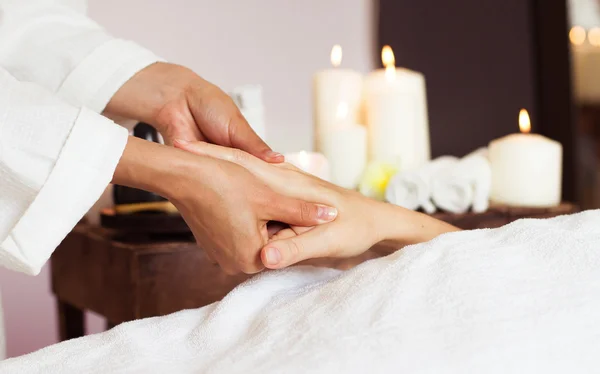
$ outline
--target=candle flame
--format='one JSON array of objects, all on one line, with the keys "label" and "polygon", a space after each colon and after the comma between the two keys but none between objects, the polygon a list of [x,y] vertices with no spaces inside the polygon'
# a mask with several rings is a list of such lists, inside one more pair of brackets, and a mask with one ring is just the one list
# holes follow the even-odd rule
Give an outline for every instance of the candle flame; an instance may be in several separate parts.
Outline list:
[{"label": "candle flame", "polygon": [[531,125],[530,118],[526,109],[521,109],[519,115],[519,127],[521,132],[525,134],[529,133],[531,130]]},{"label": "candle flame", "polygon": [[395,57],[392,49],[389,45],[385,45],[382,49],[381,55],[383,66],[387,68],[391,67],[395,67]]},{"label": "candle flame", "polygon": [[334,67],[338,67],[341,65],[342,59],[342,47],[338,44],[337,44],[332,47],[331,54],[331,62]]},{"label": "candle flame", "polygon": [[385,45],[382,49],[381,58],[382,58],[382,62],[385,68],[385,76],[388,81],[394,80],[396,78],[395,57],[392,49],[389,45]]},{"label": "candle flame", "polygon": [[600,28],[596,27],[589,30],[587,35],[589,43],[593,46],[598,47],[600,47]]},{"label": "candle flame", "polygon": [[572,44],[577,45],[581,45],[585,42],[586,36],[586,32],[584,28],[580,26],[575,26],[570,30],[569,34],[569,38]]},{"label": "candle flame", "polygon": [[340,102],[338,106],[336,114],[336,118],[339,120],[343,120],[347,118],[348,117],[349,109],[348,103],[344,102]]}]

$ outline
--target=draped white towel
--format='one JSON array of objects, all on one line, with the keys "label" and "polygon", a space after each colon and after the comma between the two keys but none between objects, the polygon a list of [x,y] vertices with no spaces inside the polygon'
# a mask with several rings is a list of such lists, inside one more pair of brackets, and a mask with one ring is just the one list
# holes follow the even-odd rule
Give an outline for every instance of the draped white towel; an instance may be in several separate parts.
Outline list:
[{"label": "draped white towel", "polygon": [[431,184],[432,198],[436,206],[446,211],[454,213],[465,213],[472,205],[475,212],[483,212],[487,210],[489,206],[489,197],[491,185],[491,170],[487,156],[487,148],[481,148],[464,157],[452,167],[441,172],[434,176]]},{"label": "draped white towel", "polygon": [[422,208],[426,213],[431,214],[436,211],[436,207],[431,201],[431,182],[434,176],[444,170],[450,168],[458,162],[458,158],[451,156],[443,156],[427,163],[427,164],[416,170],[401,172],[394,176],[390,181],[386,190],[386,200],[391,203],[408,209],[415,210]]},{"label": "draped white towel", "polygon": [[429,242],[409,247],[383,258],[370,261],[346,272],[303,267],[261,274],[232,291],[222,301],[203,308],[123,324],[106,332],[64,342],[25,356],[0,362],[0,373],[180,373],[261,373],[492,373],[596,373],[600,367],[600,323],[600,224],[600,211],[589,212],[546,220],[521,220],[498,229],[449,233]]}]

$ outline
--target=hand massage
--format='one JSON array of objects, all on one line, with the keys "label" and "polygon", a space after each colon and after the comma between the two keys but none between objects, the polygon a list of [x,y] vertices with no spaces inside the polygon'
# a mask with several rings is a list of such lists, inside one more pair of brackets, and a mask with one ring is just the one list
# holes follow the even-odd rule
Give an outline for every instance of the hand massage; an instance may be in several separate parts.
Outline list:
[{"label": "hand massage", "polygon": [[[112,37],[85,13],[86,1],[0,0],[0,264],[12,271],[37,276],[63,241],[112,184],[147,192],[158,200],[115,211],[131,219],[146,214],[182,217],[198,248],[224,273],[253,275],[217,302],[202,307],[121,323],[109,330],[53,344],[33,352],[0,361],[0,373],[333,373],[596,372],[600,367],[600,325],[600,211],[594,210],[544,219],[525,218],[494,229],[465,230],[431,215],[439,210],[455,216],[484,214],[491,206],[548,209],[561,205],[563,145],[531,131],[526,110],[518,118],[523,133],[504,136],[459,158],[446,154],[432,159],[424,74],[396,67],[393,52],[387,45],[382,52],[383,68],[364,76],[349,69],[326,69],[314,75],[315,152],[279,154],[266,145],[259,86],[247,86],[228,94],[186,67],[167,62],[137,44]],[[304,261],[324,258],[351,259],[373,249],[383,255],[346,270],[309,266]],[[125,125],[143,123],[160,136],[131,136]],[[331,54],[334,67],[341,63],[341,47],[336,45]],[[167,205],[172,208],[149,212],[147,208]]]}]

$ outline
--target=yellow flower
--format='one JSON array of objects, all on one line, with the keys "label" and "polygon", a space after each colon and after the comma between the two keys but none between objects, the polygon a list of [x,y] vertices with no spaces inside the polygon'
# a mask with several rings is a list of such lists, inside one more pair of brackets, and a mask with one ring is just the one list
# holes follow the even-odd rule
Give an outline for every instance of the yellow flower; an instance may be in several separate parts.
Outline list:
[{"label": "yellow flower", "polygon": [[385,192],[387,186],[391,178],[398,172],[398,168],[392,164],[381,162],[372,162],[368,164],[359,184],[359,192],[366,196],[380,201],[384,200]]}]

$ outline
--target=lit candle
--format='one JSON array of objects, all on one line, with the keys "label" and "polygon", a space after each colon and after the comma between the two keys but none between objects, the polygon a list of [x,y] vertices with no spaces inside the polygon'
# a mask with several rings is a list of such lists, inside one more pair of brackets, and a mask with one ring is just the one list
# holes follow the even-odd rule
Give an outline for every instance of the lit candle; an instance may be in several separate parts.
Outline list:
[{"label": "lit candle", "polygon": [[600,103],[600,70],[597,69],[600,64],[600,28],[591,28],[586,35],[586,30],[579,26],[574,26],[569,33],[569,37],[571,44],[573,68],[574,93],[578,102],[583,103]]},{"label": "lit candle", "polygon": [[331,134],[327,138],[325,157],[329,160],[331,169],[332,182],[342,187],[350,189],[355,189],[358,185],[361,176],[365,169],[367,160],[367,133],[366,128],[362,125],[352,122],[348,115],[348,105],[345,101],[338,105],[337,118],[336,122],[331,130]]},{"label": "lit candle", "polygon": [[339,104],[343,102],[348,105],[348,121],[352,123],[359,123],[362,100],[362,75],[355,71],[348,69],[343,69],[339,67],[342,61],[342,47],[336,44],[332,49],[331,54],[331,61],[333,68],[320,71],[315,74],[314,79],[314,103],[315,147],[318,152],[326,152],[325,147],[329,143],[329,139],[332,135],[331,128],[336,122],[336,114]]},{"label": "lit candle", "polygon": [[513,206],[548,207],[559,205],[561,196],[562,160],[562,146],[558,142],[537,134],[530,134],[531,125],[528,113],[523,108],[519,115],[519,126],[522,133],[509,135],[493,141],[489,144],[489,157],[492,174],[492,182],[491,199],[494,202]]},{"label": "lit candle", "polygon": [[316,176],[327,181],[330,181],[330,173],[328,160],[320,153],[301,151],[301,152],[286,154],[284,159],[291,164],[308,173]]},{"label": "lit candle", "polygon": [[395,67],[395,59],[392,49],[386,45],[382,50],[382,62],[386,69],[380,69],[369,74],[365,81],[364,93],[366,106],[367,125],[369,134],[369,157],[371,161],[390,163],[397,166],[403,171],[418,168],[430,160],[429,130],[425,83],[424,76],[418,72]]}]

